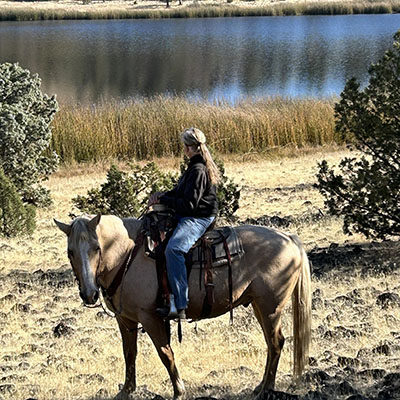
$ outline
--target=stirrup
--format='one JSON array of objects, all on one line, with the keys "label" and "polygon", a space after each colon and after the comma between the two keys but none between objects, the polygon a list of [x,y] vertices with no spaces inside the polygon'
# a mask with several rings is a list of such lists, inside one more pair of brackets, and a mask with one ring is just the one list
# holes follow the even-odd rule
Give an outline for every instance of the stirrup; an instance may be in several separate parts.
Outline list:
[{"label": "stirrup", "polygon": [[166,318],[168,316],[169,312],[169,308],[166,306],[164,307],[156,308],[156,314],[161,317],[164,318]]},{"label": "stirrup", "polygon": [[167,306],[159,308],[156,309],[156,314],[165,319],[171,320],[176,319],[182,320],[187,318],[186,317],[185,310],[183,309],[177,310],[175,303],[174,297],[171,293],[170,298],[170,307],[168,308]]},{"label": "stirrup", "polygon": [[167,319],[172,320],[185,320],[186,318],[185,310],[183,309],[179,310],[177,310],[177,311],[173,313],[171,312],[168,314]]}]

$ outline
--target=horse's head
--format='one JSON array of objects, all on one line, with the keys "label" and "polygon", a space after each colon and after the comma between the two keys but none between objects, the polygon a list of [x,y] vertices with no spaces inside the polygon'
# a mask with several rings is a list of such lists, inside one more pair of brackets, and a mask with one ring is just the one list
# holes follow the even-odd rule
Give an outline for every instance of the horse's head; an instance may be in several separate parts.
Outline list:
[{"label": "horse's head", "polygon": [[71,263],[74,272],[79,282],[80,296],[85,304],[95,304],[99,297],[99,288],[96,281],[96,277],[101,261],[101,249],[96,230],[101,218],[100,213],[92,219],[80,218],[75,219],[70,225],[54,220],[56,224],[68,237],[68,257]]}]

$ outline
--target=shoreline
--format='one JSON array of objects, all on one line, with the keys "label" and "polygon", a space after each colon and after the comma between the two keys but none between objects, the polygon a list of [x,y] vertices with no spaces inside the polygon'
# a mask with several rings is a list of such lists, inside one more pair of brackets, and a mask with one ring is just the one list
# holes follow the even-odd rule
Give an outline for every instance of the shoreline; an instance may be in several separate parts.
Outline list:
[{"label": "shoreline", "polygon": [[252,1],[236,0],[229,0],[225,2],[210,0],[186,0],[180,6],[178,0],[170,0],[170,7],[166,9],[166,2],[153,0],[107,1],[89,0],[75,1],[71,0],[24,2],[6,1],[0,0],[0,21],[62,20],[113,19],[140,19],[220,17],[249,16],[287,16],[310,15],[336,15],[359,14],[391,14],[400,12],[400,0],[384,1],[376,1],[328,0],[307,2],[302,0],[284,0],[279,2],[272,0],[256,0]]}]

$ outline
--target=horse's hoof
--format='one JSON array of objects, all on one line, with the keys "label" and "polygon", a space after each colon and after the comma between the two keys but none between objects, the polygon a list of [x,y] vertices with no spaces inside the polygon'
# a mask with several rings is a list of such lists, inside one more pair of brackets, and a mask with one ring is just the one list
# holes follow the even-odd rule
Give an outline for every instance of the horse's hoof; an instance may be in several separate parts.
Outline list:
[{"label": "horse's hoof", "polygon": [[182,386],[180,388],[179,393],[178,391],[174,393],[173,400],[184,400],[186,397],[186,392],[182,382]]},{"label": "horse's hoof", "polygon": [[121,390],[114,398],[113,400],[130,400],[132,398],[129,393],[123,390]]},{"label": "horse's hoof", "polygon": [[187,392],[183,391],[179,393],[175,393],[173,397],[173,400],[184,400],[186,397],[186,393]]},{"label": "horse's hoof", "polygon": [[[279,397],[275,397],[274,393],[277,393],[272,389],[267,389],[263,390],[261,389],[261,385],[258,385],[254,391],[255,396],[254,399],[255,400],[261,400],[273,398],[277,398]],[[258,392],[256,395],[255,390],[258,390]],[[269,396],[271,395],[272,397]]]},{"label": "horse's hoof", "polygon": [[262,384],[258,384],[260,385],[257,385],[253,391],[253,394],[256,395],[257,395],[261,392]]},{"label": "horse's hoof", "polygon": [[262,400],[263,396],[261,396],[261,391],[258,391],[257,394],[254,390],[253,394],[254,392],[254,396],[253,400]]}]

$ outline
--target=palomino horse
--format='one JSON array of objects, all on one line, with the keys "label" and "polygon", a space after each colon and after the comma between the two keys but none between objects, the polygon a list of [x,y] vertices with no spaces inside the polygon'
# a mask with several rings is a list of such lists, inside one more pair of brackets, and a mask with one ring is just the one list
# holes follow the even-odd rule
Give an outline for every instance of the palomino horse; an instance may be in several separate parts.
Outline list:
[{"label": "palomino horse", "polygon": [[[294,375],[299,376],[307,363],[311,331],[311,288],[309,263],[305,252],[298,238],[264,227],[247,225],[235,228],[243,243],[244,253],[240,259],[233,261],[233,306],[252,304],[256,317],[262,328],[268,348],[268,353],[264,376],[254,392],[262,399],[264,392],[274,388],[276,372],[284,340],[281,328],[281,313],[290,296],[292,297],[294,348]],[[155,314],[158,285],[155,262],[146,256],[142,247],[131,262],[129,270],[110,301],[105,299],[107,307],[114,311],[121,331],[126,368],[125,384],[116,399],[125,399],[136,389],[135,364],[137,349],[137,325],[141,324],[152,340],[163,363],[168,371],[174,390],[174,400],[184,394],[184,385],[179,375],[163,320]],[[83,217],[77,218],[70,224],[55,221],[57,225],[68,237],[68,255],[79,283],[80,295],[85,304],[94,305],[99,297],[99,287],[108,288],[130,252],[141,229],[142,221],[132,218],[121,219],[114,216],[98,216],[91,219]],[[228,278],[225,266],[214,271],[215,299],[210,318],[219,316],[229,311]],[[200,319],[205,292],[204,285],[201,289],[198,284],[200,269],[193,269],[189,278],[189,306],[186,317],[193,319]]]}]

